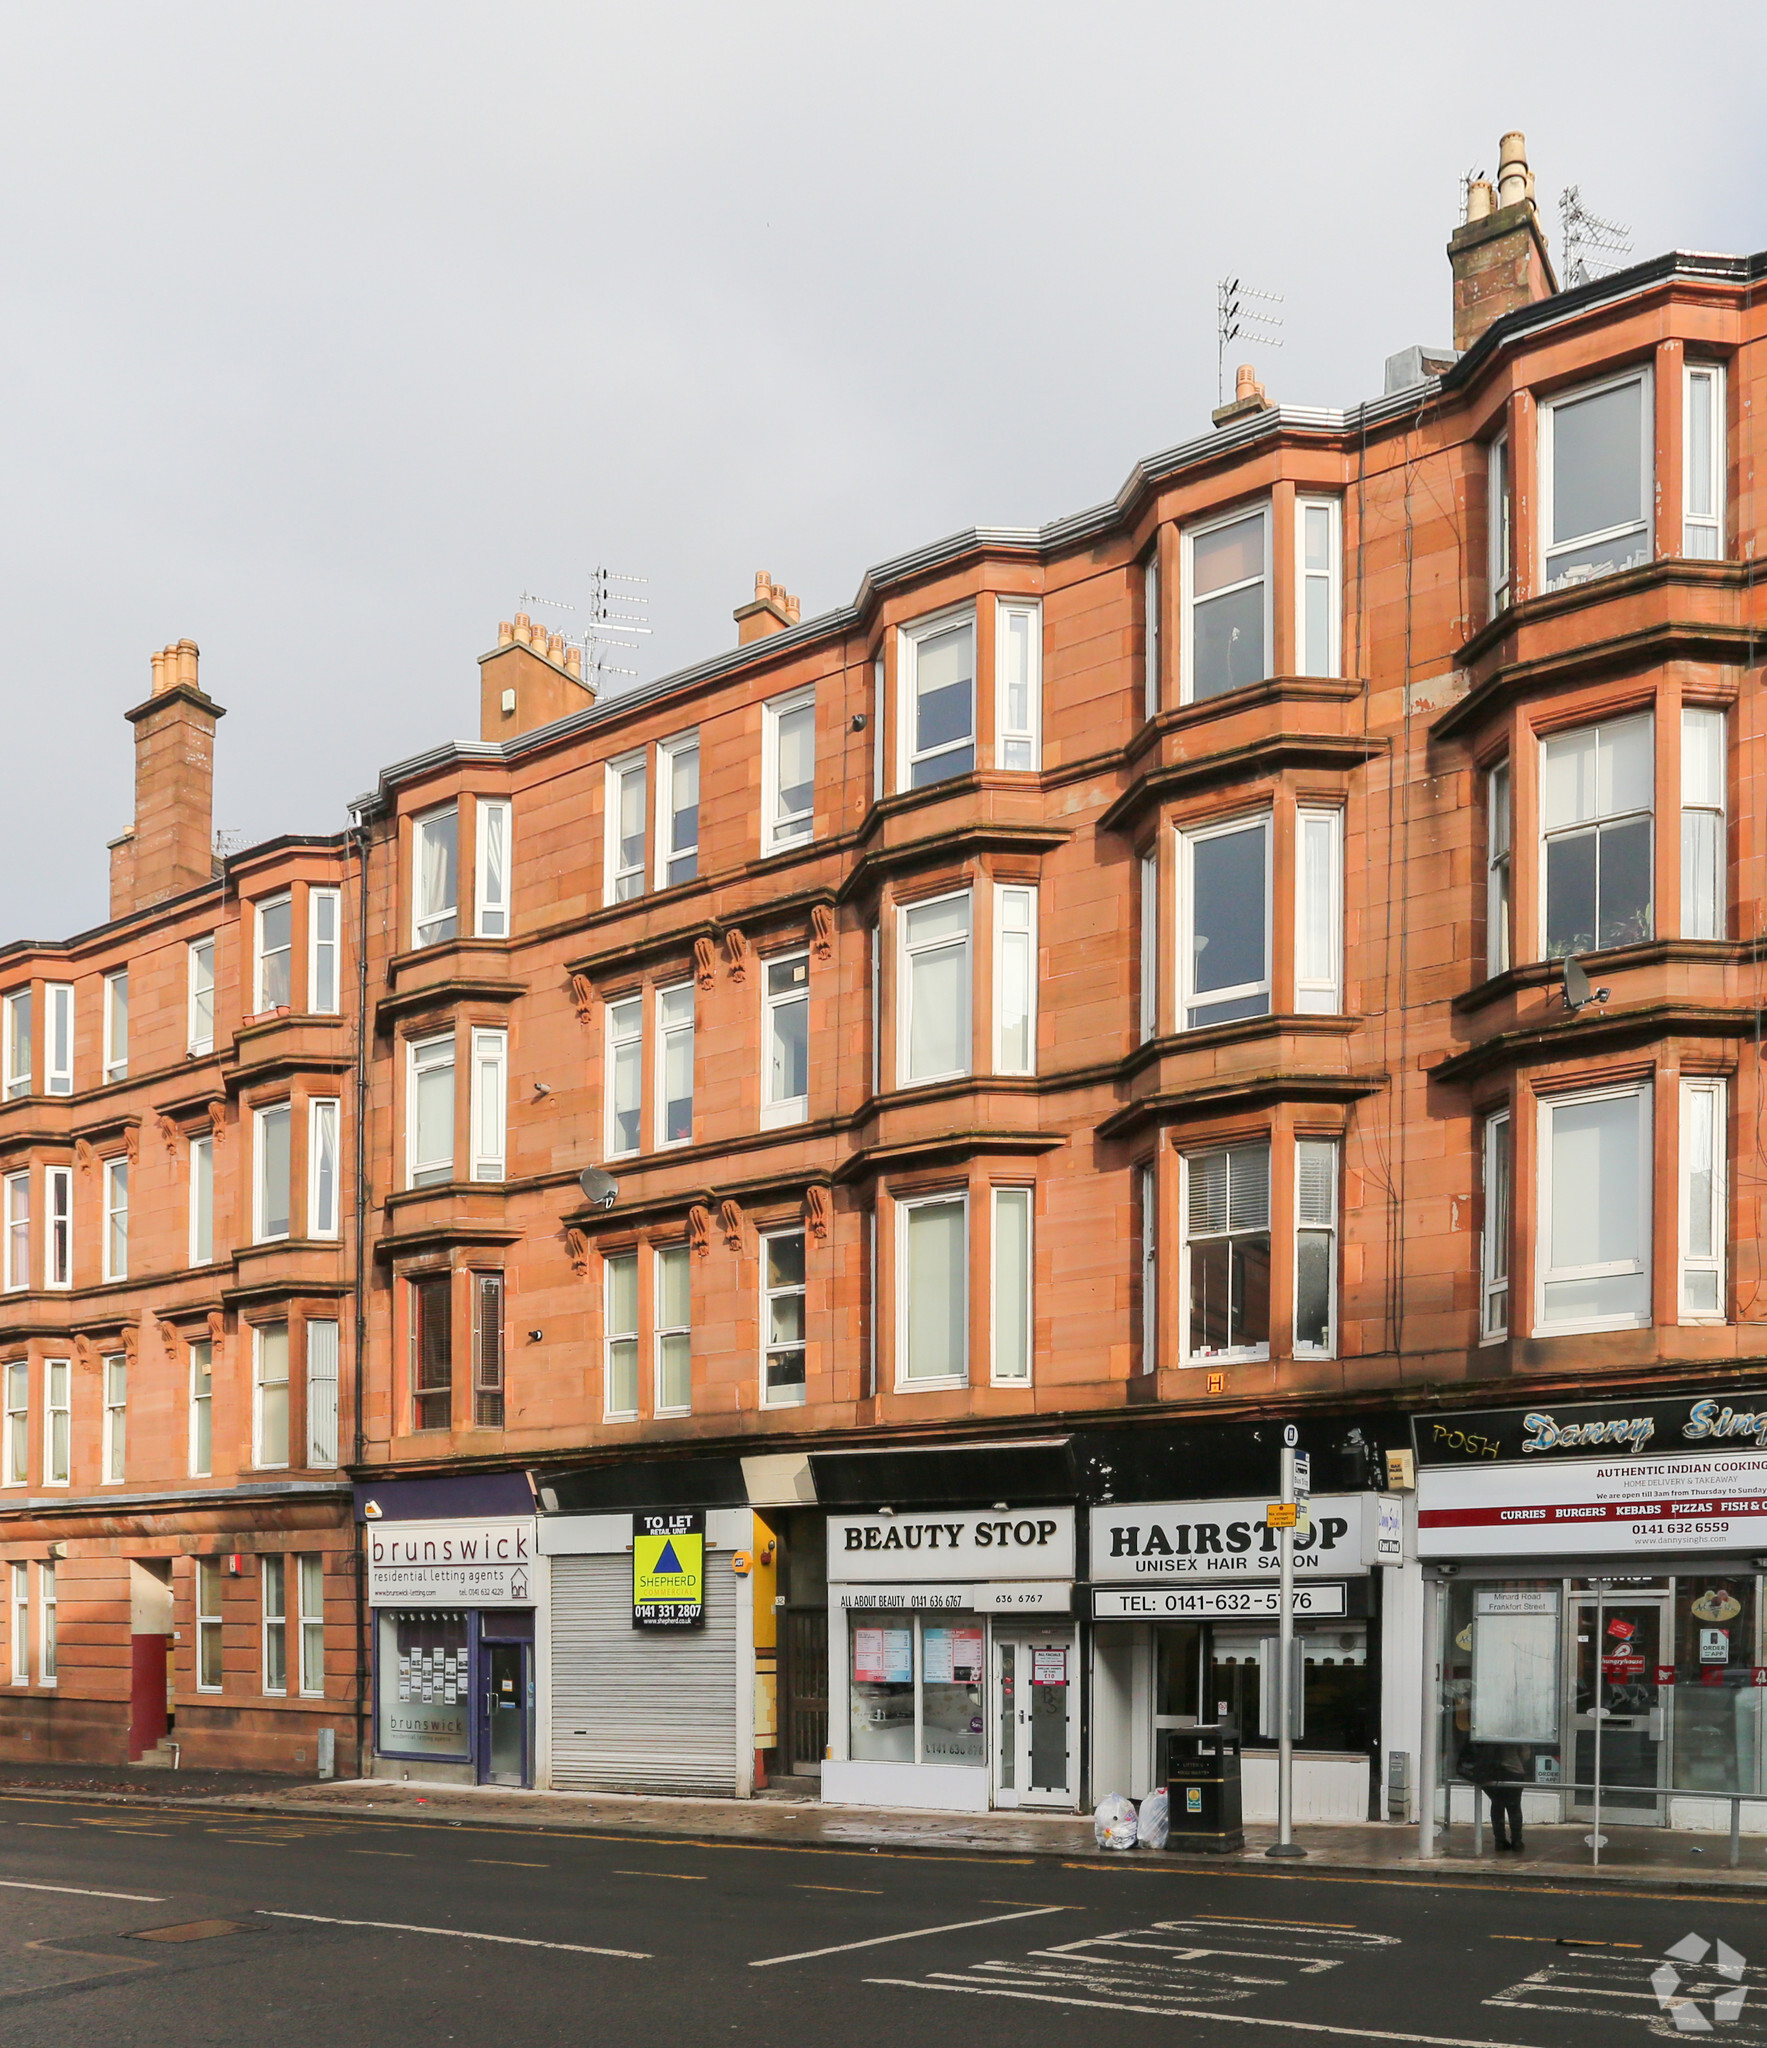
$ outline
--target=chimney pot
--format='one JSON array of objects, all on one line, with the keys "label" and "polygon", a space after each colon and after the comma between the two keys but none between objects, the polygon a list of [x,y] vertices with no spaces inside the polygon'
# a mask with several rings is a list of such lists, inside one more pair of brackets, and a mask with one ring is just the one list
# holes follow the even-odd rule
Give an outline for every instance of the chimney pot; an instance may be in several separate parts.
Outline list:
[{"label": "chimney pot", "polygon": [[1525,135],[1520,131],[1510,131],[1502,138],[1497,182],[1499,202],[1503,207],[1518,203],[1531,197],[1531,178],[1526,151]]},{"label": "chimney pot", "polygon": [[1469,183],[1466,206],[1466,220],[1468,224],[1485,219],[1495,210],[1496,200],[1495,190],[1491,182],[1485,179],[1475,179]]},{"label": "chimney pot", "polygon": [[1488,180],[1474,180],[1468,186],[1465,221],[1452,233],[1448,248],[1454,283],[1454,350],[1463,354],[1497,319],[1556,294],[1559,288],[1534,201],[1534,178],[1527,161],[1525,136],[1512,130],[1501,138],[1495,191]]},{"label": "chimney pot", "polygon": [[512,622],[499,621],[497,644],[501,646],[512,644],[514,639],[514,630]]}]

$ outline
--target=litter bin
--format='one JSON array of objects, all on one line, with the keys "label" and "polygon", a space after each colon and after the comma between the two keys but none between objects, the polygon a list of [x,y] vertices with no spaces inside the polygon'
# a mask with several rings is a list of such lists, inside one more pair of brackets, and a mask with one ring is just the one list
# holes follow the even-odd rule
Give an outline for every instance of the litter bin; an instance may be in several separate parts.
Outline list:
[{"label": "litter bin", "polygon": [[1226,1726],[1208,1725],[1171,1731],[1168,1742],[1168,1772],[1169,1828],[1166,1849],[1180,1853],[1231,1854],[1244,1850],[1241,1779],[1241,1743],[1238,1734]]}]

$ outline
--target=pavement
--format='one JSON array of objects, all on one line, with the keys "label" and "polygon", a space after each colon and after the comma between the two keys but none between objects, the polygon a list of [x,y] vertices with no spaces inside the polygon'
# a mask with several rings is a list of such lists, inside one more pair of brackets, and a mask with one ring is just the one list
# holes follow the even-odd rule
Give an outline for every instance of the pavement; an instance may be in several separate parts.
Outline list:
[{"label": "pavement", "polygon": [[390,1808],[383,1787],[324,1787],[327,1797],[250,1812],[223,1794],[155,1804],[128,1797],[0,1789],[0,2048],[196,2048],[273,2040],[279,2048],[385,2048],[389,2040],[495,2048],[778,2048],[890,2048],[955,2026],[967,2048],[1073,2048],[1077,2036],[1122,2048],[1334,2048],[1346,2040],[1429,2048],[1614,2048],[1630,2036],[1713,2030],[1744,2048],[1767,2045],[1767,1931],[1754,1898],[1687,1888],[1665,1872],[1653,1887],[1608,1888],[1566,1872],[1546,1889],[1513,1871],[1437,1866],[1423,1883],[1319,1864],[1051,1854],[1044,1833],[930,1854],[912,1831],[897,1844],[666,1835],[561,1825],[564,1810],[542,1799],[512,1823],[485,1802],[400,1789]]},{"label": "pavement", "polygon": [[[1124,1861],[1131,1864],[1264,1865],[1276,1828],[1250,1824],[1242,1856],[1198,1857],[1148,1850],[1100,1851],[1089,1817],[1021,1810],[968,1815],[846,1807],[804,1799],[718,1800],[645,1795],[591,1795],[379,1779],[322,1783],[228,1773],[107,1772],[101,1767],[71,1767],[64,1783],[45,1771],[0,1771],[0,1797],[10,1788],[50,1796],[372,1822],[405,1820],[664,1839],[1020,1859]],[[1498,1854],[1487,1827],[1480,1841],[1468,1824],[1438,1831],[1435,1857],[1421,1859],[1416,1825],[1369,1824],[1298,1826],[1294,1836],[1312,1867],[1429,1882],[1443,1873],[1510,1884],[1555,1884],[1570,1878],[1607,1885],[1674,1883],[1699,1889],[1767,1893],[1767,1837],[1743,1836],[1738,1866],[1730,1866],[1728,1836],[1649,1828],[1604,1827],[1599,1863],[1590,1849],[1588,1824],[1531,1826],[1521,1854]]]}]

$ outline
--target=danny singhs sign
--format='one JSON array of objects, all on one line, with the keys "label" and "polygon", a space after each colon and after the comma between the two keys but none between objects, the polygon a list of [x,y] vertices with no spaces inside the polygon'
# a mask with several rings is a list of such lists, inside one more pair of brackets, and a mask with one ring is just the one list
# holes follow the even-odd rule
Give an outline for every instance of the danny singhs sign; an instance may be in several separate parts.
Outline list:
[{"label": "danny singhs sign", "polygon": [[1072,1579],[1074,1571],[1074,1510],[1068,1506],[1001,1512],[951,1511],[830,1517],[828,1532],[829,1579],[844,1582],[944,1579]]},{"label": "danny singhs sign", "polygon": [[525,1606],[533,1604],[533,1564],[536,1550],[534,1521],[530,1520],[433,1523],[368,1523],[366,1529],[370,1605],[378,1606]]},{"label": "danny singhs sign", "polygon": [[1415,1418],[1417,1459],[1421,1465],[1448,1466],[1611,1454],[1637,1455],[1651,1449],[1659,1456],[1680,1445],[1716,1450],[1767,1449],[1767,1402],[1735,1396],[1674,1399],[1470,1412]]}]

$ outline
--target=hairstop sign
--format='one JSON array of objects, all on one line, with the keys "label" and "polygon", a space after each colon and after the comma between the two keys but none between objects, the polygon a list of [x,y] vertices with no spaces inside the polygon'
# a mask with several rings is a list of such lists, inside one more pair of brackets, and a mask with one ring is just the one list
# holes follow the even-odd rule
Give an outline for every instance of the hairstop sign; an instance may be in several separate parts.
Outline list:
[{"label": "hairstop sign", "polygon": [[680,1628],[704,1625],[705,1562],[705,1516],[703,1510],[660,1513],[633,1513],[633,1627],[638,1628]]}]

